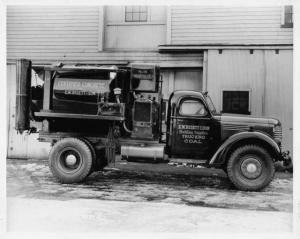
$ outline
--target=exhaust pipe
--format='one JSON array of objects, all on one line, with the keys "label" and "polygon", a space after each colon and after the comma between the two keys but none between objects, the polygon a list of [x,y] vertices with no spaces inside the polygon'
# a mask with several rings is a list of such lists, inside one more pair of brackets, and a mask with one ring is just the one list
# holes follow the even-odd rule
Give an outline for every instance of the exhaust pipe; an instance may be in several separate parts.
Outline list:
[{"label": "exhaust pipe", "polygon": [[19,59],[21,60],[17,60],[16,67],[16,111],[15,128],[18,132],[23,133],[23,131],[28,130],[30,127],[30,120],[29,116],[30,108],[31,95],[30,97],[31,83],[31,66],[32,64],[30,60],[24,59]]}]

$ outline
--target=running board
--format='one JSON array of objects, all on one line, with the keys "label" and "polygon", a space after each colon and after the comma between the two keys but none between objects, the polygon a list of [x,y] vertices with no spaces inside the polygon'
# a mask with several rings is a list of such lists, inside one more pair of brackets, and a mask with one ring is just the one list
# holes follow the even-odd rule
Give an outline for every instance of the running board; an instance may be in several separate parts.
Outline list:
[{"label": "running board", "polygon": [[201,160],[197,159],[193,159],[177,158],[169,158],[169,162],[171,163],[175,163],[190,164],[202,164],[200,165],[206,164],[208,163],[208,159]]}]

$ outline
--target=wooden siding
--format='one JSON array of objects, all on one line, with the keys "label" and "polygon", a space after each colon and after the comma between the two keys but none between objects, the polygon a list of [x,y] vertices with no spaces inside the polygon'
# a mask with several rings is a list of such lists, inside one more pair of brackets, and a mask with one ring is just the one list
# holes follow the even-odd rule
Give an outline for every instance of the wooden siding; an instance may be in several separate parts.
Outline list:
[{"label": "wooden siding", "polygon": [[[156,51],[139,51],[132,49],[129,51],[99,51],[99,31],[103,16],[98,16],[101,12],[98,7],[75,7],[61,6],[57,7],[15,6],[7,6],[7,58],[8,62],[12,62],[16,59],[21,58],[27,58],[32,60],[34,64],[49,64],[58,61],[68,63],[94,63],[125,64],[128,62],[152,62],[161,64],[162,67],[200,67],[202,63],[202,54],[160,54]],[[162,23],[160,12],[157,10],[152,13],[153,21]],[[146,37],[145,42],[150,41]],[[117,47],[117,43],[114,43],[114,47]],[[150,33],[153,28],[149,28]],[[111,40],[106,38],[106,42]],[[131,46],[135,46],[134,41]],[[110,24],[114,23],[111,19]],[[153,25],[156,27],[162,25]]]},{"label": "wooden siding", "polygon": [[272,7],[268,6],[252,7],[254,6],[240,7],[215,7],[193,6],[171,6],[171,19],[170,44],[202,44],[213,43],[220,44],[224,43],[237,44],[289,44],[293,43],[293,28],[281,28],[282,6],[276,6]]},{"label": "wooden siding", "polygon": [[116,5],[117,6],[105,6],[105,39],[104,48],[107,50],[131,50],[133,49],[143,51],[150,51],[148,50],[157,51],[158,45],[166,44],[166,8],[163,6],[148,6],[148,18],[146,22],[125,22],[125,7]]},{"label": "wooden siding", "polygon": [[8,6],[7,11],[7,49],[8,59],[19,57],[17,55],[30,57],[38,59],[44,57],[59,55],[62,58],[68,58],[69,53],[75,56],[83,56],[88,53],[97,51],[98,37],[98,14],[99,12],[97,7],[50,7]]},{"label": "wooden siding", "polygon": [[169,97],[173,91],[178,90],[195,90],[202,91],[203,80],[203,76],[203,72],[202,68],[189,68],[189,69],[182,70],[184,69],[170,70],[172,69],[166,70],[162,70],[161,72],[163,80],[162,88],[163,96],[164,99],[169,99]]},{"label": "wooden siding", "polygon": [[283,130],[283,149],[292,151],[293,133],[293,90],[292,86],[293,78],[293,55],[292,50],[280,50],[278,55],[275,50],[255,50],[251,55],[249,50],[223,50],[221,55],[217,50],[209,50],[207,59],[208,63],[207,70],[207,89],[218,111],[222,110],[222,90],[250,90],[250,107],[251,115],[276,118],[281,121]]},{"label": "wooden siding", "polygon": [[106,27],[105,34],[105,50],[131,50],[150,51],[148,50],[157,51],[158,44],[159,45],[165,44],[165,39],[166,33],[165,35],[166,28],[165,24],[141,24],[133,25],[135,24],[130,25],[122,24],[114,24]]},{"label": "wooden siding", "polygon": [[293,146],[293,56],[292,51],[286,50],[280,50],[278,54],[274,54],[274,51],[265,51],[266,83],[265,101],[264,110],[265,115],[269,115],[275,118],[277,118],[282,122],[283,134],[284,139],[288,139],[284,142],[283,146],[288,149],[292,152]]}]

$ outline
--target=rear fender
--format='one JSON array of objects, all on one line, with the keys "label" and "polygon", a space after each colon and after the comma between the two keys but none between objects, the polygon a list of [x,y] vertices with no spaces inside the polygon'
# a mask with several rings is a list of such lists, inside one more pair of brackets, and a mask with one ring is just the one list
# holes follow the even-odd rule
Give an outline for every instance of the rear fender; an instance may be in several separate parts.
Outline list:
[{"label": "rear fender", "polygon": [[230,148],[232,146],[236,143],[240,142],[240,141],[248,139],[249,141],[252,140],[259,140],[261,143],[262,141],[266,144],[267,144],[272,151],[272,154],[275,155],[275,158],[279,159],[281,154],[281,151],[278,145],[272,138],[265,134],[260,132],[241,132],[236,134],[235,134],[228,138],[218,149],[210,160],[209,163],[210,166],[217,165],[224,163],[224,157],[223,157]]}]

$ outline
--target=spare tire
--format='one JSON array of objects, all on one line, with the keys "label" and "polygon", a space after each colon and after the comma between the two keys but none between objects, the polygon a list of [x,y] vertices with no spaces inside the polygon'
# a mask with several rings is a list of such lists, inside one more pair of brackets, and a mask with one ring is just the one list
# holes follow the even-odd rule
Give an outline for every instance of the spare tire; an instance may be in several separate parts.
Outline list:
[{"label": "spare tire", "polygon": [[93,162],[93,156],[91,151],[89,147],[86,143],[79,139],[75,138],[64,138],[56,143],[51,150],[49,156],[49,163],[50,169],[52,173],[60,182],[65,183],[77,183],[83,181],[89,174],[91,170]]}]

